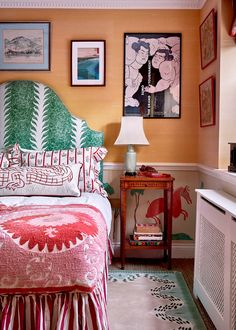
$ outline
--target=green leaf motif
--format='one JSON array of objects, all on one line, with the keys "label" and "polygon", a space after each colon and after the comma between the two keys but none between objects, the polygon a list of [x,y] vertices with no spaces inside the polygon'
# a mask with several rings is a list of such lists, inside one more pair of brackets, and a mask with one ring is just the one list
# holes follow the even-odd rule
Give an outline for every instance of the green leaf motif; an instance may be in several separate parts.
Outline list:
[{"label": "green leaf motif", "polygon": [[37,82],[26,80],[17,80],[4,83],[0,86],[4,91],[4,130],[0,134],[3,134],[4,142],[4,147],[8,147],[18,142],[23,148],[30,149],[56,150],[63,149],[70,149],[76,147],[80,147],[99,146],[103,145],[103,132],[98,132],[90,129],[87,124],[86,121],[71,115],[55,92],[49,87]]},{"label": "green leaf motif", "polygon": [[95,146],[95,147],[103,145],[104,141],[103,140],[103,133],[101,132],[97,132],[93,130],[90,129],[87,125],[86,121],[83,120],[81,132],[81,147],[86,147]]},{"label": "green leaf motif", "polygon": [[22,147],[29,149],[34,149],[36,145],[35,132],[35,123],[37,111],[38,95],[35,82],[30,81],[12,81],[6,84],[5,93],[4,104],[5,128],[4,141],[5,147],[8,147],[15,144],[15,143],[19,143]]},{"label": "green leaf motif", "polygon": [[106,183],[104,183],[103,186],[106,191],[108,194],[109,195],[110,195],[114,194],[114,190],[112,186],[110,184]]},{"label": "green leaf motif", "polygon": [[134,189],[130,191],[131,196],[133,196],[137,194],[140,195],[144,195],[144,190],[136,189]]},{"label": "green leaf motif", "polygon": [[74,117],[70,114],[54,91],[48,87],[45,87],[44,105],[43,120],[43,148],[46,150],[58,150],[69,149],[75,146],[76,123]]}]

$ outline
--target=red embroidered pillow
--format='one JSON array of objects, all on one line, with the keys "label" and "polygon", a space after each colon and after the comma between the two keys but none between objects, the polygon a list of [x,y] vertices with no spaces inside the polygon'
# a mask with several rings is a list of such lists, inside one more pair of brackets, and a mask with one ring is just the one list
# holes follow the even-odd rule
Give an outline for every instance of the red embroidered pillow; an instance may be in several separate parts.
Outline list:
[{"label": "red embroidered pillow", "polygon": [[42,167],[16,167],[16,166],[3,169],[0,169],[0,196],[9,195],[22,195],[26,196],[33,195],[60,196],[80,196],[80,191],[78,187],[79,174],[81,167],[81,163],[76,165],[65,165]]},{"label": "red embroidered pillow", "polygon": [[104,196],[107,196],[107,194],[103,187],[102,183],[99,179],[99,175],[101,168],[101,162],[107,154],[107,149],[104,147],[90,147],[86,148],[78,148],[66,150],[50,151],[28,151],[21,148],[20,157],[20,164],[24,166],[47,166],[67,164],[76,164],[81,163],[82,165],[80,174],[79,187],[81,191],[86,192],[93,192],[98,193]]}]

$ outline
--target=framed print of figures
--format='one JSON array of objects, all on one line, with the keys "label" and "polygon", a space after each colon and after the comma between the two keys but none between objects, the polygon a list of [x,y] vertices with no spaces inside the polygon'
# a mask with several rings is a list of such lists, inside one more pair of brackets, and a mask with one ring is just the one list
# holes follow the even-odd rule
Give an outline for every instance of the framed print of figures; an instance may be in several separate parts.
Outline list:
[{"label": "framed print of figures", "polygon": [[206,67],[216,59],[216,34],[215,17],[214,8],[208,15],[201,25],[200,26],[200,40],[201,60],[201,68],[203,69]]},{"label": "framed print of figures", "polygon": [[50,71],[50,22],[0,22],[0,70],[9,71],[17,70],[22,71]]},{"label": "framed print of figures", "polygon": [[73,40],[71,43],[71,82],[72,86],[105,86],[105,40],[97,41],[77,41]]},{"label": "framed print of figures", "polygon": [[202,127],[211,126],[215,124],[215,87],[214,78],[213,76],[202,82],[199,86],[199,92],[200,112],[200,126]]},{"label": "framed print of figures", "polygon": [[180,118],[181,112],[180,82],[181,70],[181,33],[125,33],[124,38],[124,103],[123,112],[124,116],[130,116],[134,115],[141,116],[145,118]]}]

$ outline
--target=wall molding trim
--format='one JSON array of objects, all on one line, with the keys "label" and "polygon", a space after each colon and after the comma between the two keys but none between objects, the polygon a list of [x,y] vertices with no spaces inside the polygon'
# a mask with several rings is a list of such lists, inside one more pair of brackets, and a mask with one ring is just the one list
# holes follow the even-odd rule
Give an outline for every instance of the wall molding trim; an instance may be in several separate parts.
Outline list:
[{"label": "wall molding trim", "polygon": [[141,0],[30,0],[32,1],[26,0],[0,0],[0,8],[47,8],[70,9],[201,9],[203,6],[206,0],[146,0],[145,1]]},{"label": "wall molding trim", "polygon": [[[197,171],[200,173],[210,176],[228,183],[236,185],[236,173],[226,171],[228,170],[226,169],[218,169],[195,163],[137,163],[137,169],[142,165],[147,165],[155,167],[157,170],[164,171]],[[124,169],[124,163],[120,163],[104,162],[104,170],[119,171],[125,170]]]},{"label": "wall molding trim", "polygon": [[[163,171],[184,171],[182,170],[189,171],[198,171],[198,164],[194,163],[152,163],[148,162],[150,163],[137,163],[137,170],[142,165],[146,165],[154,167],[158,170]],[[108,162],[104,162],[104,170],[115,170],[120,171],[124,170],[124,163],[118,163]]]}]

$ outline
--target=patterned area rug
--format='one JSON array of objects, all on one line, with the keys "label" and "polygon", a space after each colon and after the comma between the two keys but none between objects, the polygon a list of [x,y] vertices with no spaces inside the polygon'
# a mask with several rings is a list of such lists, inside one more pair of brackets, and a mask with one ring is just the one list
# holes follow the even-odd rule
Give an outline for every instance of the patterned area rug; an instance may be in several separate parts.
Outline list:
[{"label": "patterned area rug", "polygon": [[206,329],[185,281],[181,273],[172,271],[147,272],[131,271],[113,271],[109,271],[108,282],[108,313],[111,330],[202,330]]}]

